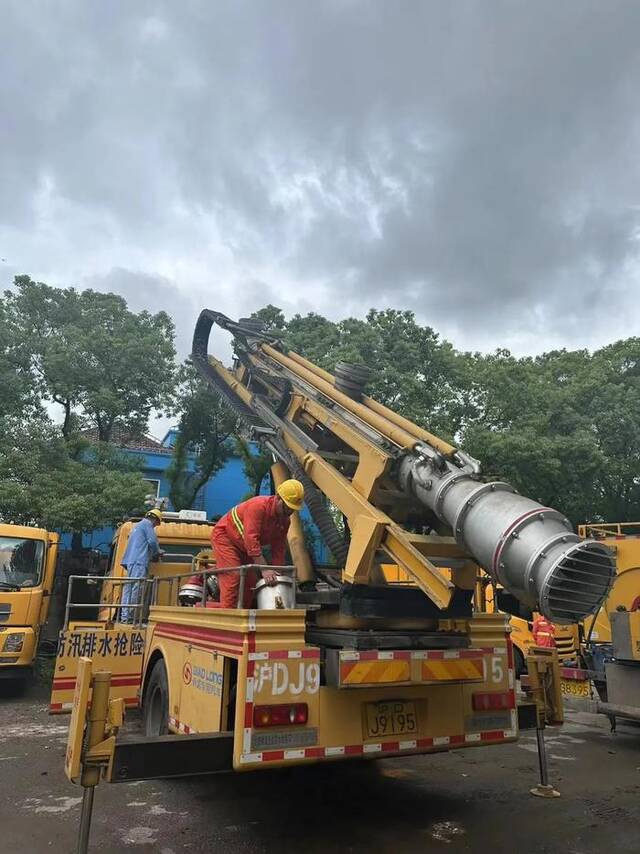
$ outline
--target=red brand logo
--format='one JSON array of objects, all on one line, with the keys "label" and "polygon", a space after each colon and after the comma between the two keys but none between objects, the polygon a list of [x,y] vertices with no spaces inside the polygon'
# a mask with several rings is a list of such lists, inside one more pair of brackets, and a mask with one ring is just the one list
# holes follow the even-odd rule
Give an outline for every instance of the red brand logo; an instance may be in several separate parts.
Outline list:
[{"label": "red brand logo", "polygon": [[186,685],[190,684],[192,680],[192,667],[190,662],[186,662],[183,668],[183,680]]}]

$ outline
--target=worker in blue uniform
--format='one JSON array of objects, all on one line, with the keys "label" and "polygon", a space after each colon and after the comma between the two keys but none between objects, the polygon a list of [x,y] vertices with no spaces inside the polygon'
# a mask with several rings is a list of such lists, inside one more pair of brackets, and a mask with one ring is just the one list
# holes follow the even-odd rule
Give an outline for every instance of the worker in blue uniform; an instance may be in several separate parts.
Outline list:
[{"label": "worker in blue uniform", "polygon": [[[126,572],[126,577],[140,579],[147,577],[150,560],[157,560],[162,553],[160,549],[155,529],[162,521],[162,513],[157,509],[152,509],[146,514],[145,518],[135,525],[130,535],[121,563]],[[141,583],[124,584],[121,601],[124,606],[136,605],[140,603]],[[122,607],[120,618],[122,622],[134,622],[140,616],[135,608]]]}]

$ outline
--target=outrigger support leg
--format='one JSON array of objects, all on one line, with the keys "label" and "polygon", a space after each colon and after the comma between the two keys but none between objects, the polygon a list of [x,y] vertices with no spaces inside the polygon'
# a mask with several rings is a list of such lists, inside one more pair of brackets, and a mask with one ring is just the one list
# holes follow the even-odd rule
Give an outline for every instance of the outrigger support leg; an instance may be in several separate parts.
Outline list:
[{"label": "outrigger support leg", "polygon": [[560,793],[553,786],[549,784],[547,757],[544,736],[544,728],[537,727],[536,732],[538,753],[540,777],[540,783],[530,790],[531,794],[539,797],[550,798],[560,797]]},{"label": "outrigger support leg", "polygon": [[76,854],[87,854],[92,815],[95,786],[89,786],[84,788],[83,794],[81,815],[76,852]]},{"label": "outrigger support leg", "polygon": [[122,699],[110,700],[111,673],[104,671],[93,673],[91,658],[81,657],[79,660],[73,706],[70,723],[65,763],[65,772],[69,780],[83,787],[82,808],[76,850],[76,854],[87,854],[89,843],[95,788],[112,762],[115,745],[115,736],[123,721],[124,703]]},{"label": "outrigger support leg", "polygon": [[527,658],[528,682],[529,690],[536,705],[536,733],[540,778],[539,784],[529,790],[532,795],[544,798],[558,798],[561,794],[549,782],[547,757],[544,736],[544,729],[547,724],[555,725],[563,723],[562,696],[560,690],[560,672],[557,651],[553,649],[535,647],[530,649]]}]

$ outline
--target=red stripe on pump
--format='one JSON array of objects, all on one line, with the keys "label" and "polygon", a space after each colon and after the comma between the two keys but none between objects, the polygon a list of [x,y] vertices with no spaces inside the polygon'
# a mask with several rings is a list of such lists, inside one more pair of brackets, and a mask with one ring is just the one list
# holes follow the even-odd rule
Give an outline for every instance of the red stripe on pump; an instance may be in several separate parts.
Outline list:
[{"label": "red stripe on pump", "polygon": [[514,529],[522,522],[531,516],[545,511],[552,512],[551,508],[541,507],[537,507],[523,514],[511,523],[511,524],[503,534],[497,544],[492,561],[492,573],[497,575],[497,567],[504,547]]}]

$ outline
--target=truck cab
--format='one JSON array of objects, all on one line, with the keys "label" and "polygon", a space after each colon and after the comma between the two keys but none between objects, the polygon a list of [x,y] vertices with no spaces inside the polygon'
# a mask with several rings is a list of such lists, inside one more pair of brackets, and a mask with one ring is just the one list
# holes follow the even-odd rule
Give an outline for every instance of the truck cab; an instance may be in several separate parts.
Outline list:
[{"label": "truck cab", "polygon": [[40,630],[47,617],[57,558],[59,535],[39,528],[1,524],[0,529],[0,678],[20,679],[30,675],[37,650]]}]

